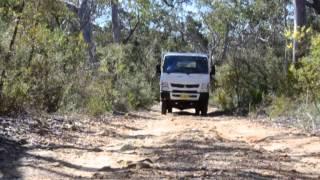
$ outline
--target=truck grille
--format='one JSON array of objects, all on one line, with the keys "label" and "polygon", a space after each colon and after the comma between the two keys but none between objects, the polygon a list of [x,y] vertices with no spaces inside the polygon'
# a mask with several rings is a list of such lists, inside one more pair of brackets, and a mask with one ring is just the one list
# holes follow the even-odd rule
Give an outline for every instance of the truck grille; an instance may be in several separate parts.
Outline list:
[{"label": "truck grille", "polygon": [[182,84],[171,84],[172,87],[181,88],[199,88],[199,84],[192,84],[188,85]]},{"label": "truck grille", "polygon": [[184,88],[184,85],[182,84],[171,84],[172,87],[180,88]]}]

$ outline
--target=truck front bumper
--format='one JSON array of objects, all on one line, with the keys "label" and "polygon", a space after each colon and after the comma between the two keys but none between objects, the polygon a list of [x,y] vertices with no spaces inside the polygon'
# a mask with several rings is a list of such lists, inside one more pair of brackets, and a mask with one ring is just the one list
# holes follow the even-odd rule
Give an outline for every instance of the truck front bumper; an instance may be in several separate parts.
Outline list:
[{"label": "truck front bumper", "polygon": [[170,98],[172,97],[172,93],[168,91],[162,91],[161,94],[161,101],[165,101],[170,107],[174,107],[182,110],[183,109],[193,108],[204,102],[207,102],[209,98],[209,93],[198,93],[198,98],[195,100],[174,99]]},{"label": "truck front bumper", "polygon": [[[180,101],[178,100],[183,101],[183,99],[176,99],[172,98],[172,94],[175,94],[168,91],[162,91],[161,94],[161,100],[164,101],[171,101],[169,100],[173,101],[175,100]],[[196,101],[200,101],[205,100],[209,98],[209,93],[197,93],[197,97],[198,96],[200,97],[196,99]]]}]

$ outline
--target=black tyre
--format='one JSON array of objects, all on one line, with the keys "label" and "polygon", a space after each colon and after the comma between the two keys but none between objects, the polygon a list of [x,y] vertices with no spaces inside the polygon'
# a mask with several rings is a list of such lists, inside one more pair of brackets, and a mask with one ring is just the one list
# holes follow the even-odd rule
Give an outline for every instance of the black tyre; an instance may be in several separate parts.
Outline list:
[{"label": "black tyre", "polygon": [[172,113],[172,109],[174,109],[172,107],[168,107],[168,113]]},{"label": "black tyre", "polygon": [[207,116],[208,108],[208,102],[206,102],[202,104],[201,107],[201,115],[203,116]]},{"label": "black tyre", "polygon": [[161,103],[161,114],[166,115],[167,111],[167,103],[165,101]]},{"label": "black tyre", "polygon": [[199,108],[195,108],[195,115],[198,116],[200,115],[200,109]]}]

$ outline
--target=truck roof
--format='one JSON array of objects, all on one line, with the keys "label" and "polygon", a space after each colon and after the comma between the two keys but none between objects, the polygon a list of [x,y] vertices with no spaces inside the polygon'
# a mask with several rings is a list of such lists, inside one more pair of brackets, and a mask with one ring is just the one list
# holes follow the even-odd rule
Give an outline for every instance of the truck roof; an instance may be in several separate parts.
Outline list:
[{"label": "truck roof", "polygon": [[204,57],[208,57],[208,55],[203,53],[187,53],[173,52],[167,52],[169,53],[165,53],[164,56],[197,56]]}]

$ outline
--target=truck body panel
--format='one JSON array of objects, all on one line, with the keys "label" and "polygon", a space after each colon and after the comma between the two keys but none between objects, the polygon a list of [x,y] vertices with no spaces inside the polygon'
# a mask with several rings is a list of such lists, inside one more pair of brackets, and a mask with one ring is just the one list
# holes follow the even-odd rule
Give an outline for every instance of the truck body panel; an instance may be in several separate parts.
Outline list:
[{"label": "truck body panel", "polygon": [[166,53],[161,61],[160,89],[161,96],[162,110],[162,114],[166,114],[166,112],[172,112],[172,108],[177,108],[181,110],[191,108],[195,108],[197,115],[201,111],[202,116],[207,114],[210,84],[210,80],[211,64],[207,55],[206,54],[190,53]]}]

